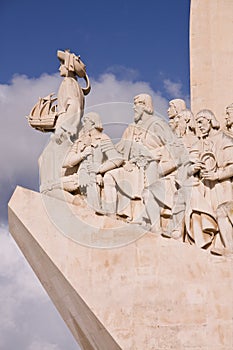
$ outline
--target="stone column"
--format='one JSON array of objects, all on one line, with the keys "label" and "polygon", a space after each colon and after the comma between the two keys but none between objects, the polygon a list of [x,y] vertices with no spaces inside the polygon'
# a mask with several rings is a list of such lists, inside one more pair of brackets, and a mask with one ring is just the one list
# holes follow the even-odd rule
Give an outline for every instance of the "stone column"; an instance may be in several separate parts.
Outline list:
[{"label": "stone column", "polygon": [[190,73],[191,95],[191,107],[194,113],[197,113],[200,109],[207,108],[212,110],[222,125],[224,125],[224,121],[225,107],[233,102],[233,0],[191,0],[190,19]]}]

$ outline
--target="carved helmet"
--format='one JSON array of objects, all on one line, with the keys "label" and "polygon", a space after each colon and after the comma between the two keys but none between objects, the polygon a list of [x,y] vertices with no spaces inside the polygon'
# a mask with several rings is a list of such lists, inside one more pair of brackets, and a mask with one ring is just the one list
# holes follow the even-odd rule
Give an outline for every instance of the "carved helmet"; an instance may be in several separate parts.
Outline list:
[{"label": "carved helmet", "polygon": [[70,50],[66,50],[64,51],[58,50],[57,52],[57,56],[61,63],[64,64],[68,71],[74,72],[79,78],[83,78],[86,82],[86,88],[82,87],[83,94],[86,95],[90,92],[91,88],[91,87],[88,75],[86,73],[86,68],[85,64],[81,61],[80,56],[77,56],[69,51]]},{"label": "carved helmet", "polygon": [[78,77],[83,78],[86,76],[86,68],[85,64],[81,61],[80,56],[77,56],[69,51],[70,50],[66,50],[64,51],[58,50],[57,52],[57,56],[58,58],[65,66],[69,71],[75,72],[75,75],[76,73]]}]

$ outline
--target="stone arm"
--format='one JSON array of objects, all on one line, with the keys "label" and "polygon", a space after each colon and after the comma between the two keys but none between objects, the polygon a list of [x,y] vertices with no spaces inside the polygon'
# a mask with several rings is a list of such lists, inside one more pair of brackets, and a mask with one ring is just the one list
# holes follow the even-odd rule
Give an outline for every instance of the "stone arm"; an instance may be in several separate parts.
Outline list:
[{"label": "stone arm", "polygon": [[106,161],[102,163],[98,170],[98,173],[102,174],[108,171],[118,167],[122,165],[124,160],[123,159],[121,155],[117,152],[111,140],[108,136],[103,134],[103,138],[101,141],[101,149],[104,155],[107,159]]},{"label": "stone arm", "polygon": [[166,176],[170,174],[176,170],[177,170],[177,165],[175,161],[173,160],[169,160],[171,161],[164,162],[160,162],[159,165],[159,176],[162,177]]},{"label": "stone arm", "polygon": [[233,178],[233,164],[230,165],[226,167],[221,169],[217,169],[216,171],[204,172],[202,173],[202,177],[207,180],[214,181],[222,181],[227,180],[231,178]]},{"label": "stone arm", "polygon": [[200,154],[199,145],[199,141],[195,142],[189,150],[189,157],[188,161],[184,163],[187,169],[187,176],[190,177],[194,175],[197,177],[199,177],[200,173],[204,168],[205,167],[204,163],[200,160]]},{"label": "stone arm", "polygon": [[233,142],[232,144],[233,139],[229,138],[231,139],[225,139],[225,145],[223,145],[221,154],[219,154],[217,158],[218,160],[217,169],[214,171],[203,171],[202,176],[204,179],[212,181],[222,181],[227,180],[231,178],[233,178]]},{"label": "stone arm", "polygon": [[77,165],[82,161],[89,155],[91,154],[91,150],[89,147],[85,148],[81,153],[78,149],[78,145],[75,143],[70,151],[67,155],[65,159],[63,164],[63,168],[71,168]]},{"label": "stone arm", "polygon": [[219,169],[217,170],[218,180],[223,181],[221,180],[226,180],[230,178],[233,178],[233,164],[232,164],[228,166],[227,166],[223,169]]},{"label": "stone arm", "polygon": [[58,118],[56,123],[55,134],[57,138],[61,137],[63,133],[67,133],[74,136],[77,132],[80,125],[81,118],[83,114],[84,102],[84,98],[82,90],[78,83],[74,78],[66,77],[61,84],[58,93]]},{"label": "stone arm", "polygon": [[[65,107],[65,110],[60,111],[58,114],[58,121],[56,125],[55,133],[58,134],[63,132],[67,132],[72,135],[72,134],[76,134],[81,121],[81,119],[83,112],[77,99],[78,98],[69,98]],[[62,118],[64,117],[65,119]]]},{"label": "stone arm", "polygon": [[123,160],[119,160],[121,159],[117,160],[108,160],[100,166],[98,173],[103,174],[108,171],[119,167],[123,162]]},{"label": "stone arm", "polygon": [[157,119],[157,122],[153,123],[152,127],[149,128],[148,133],[152,135],[156,140],[156,142],[159,142],[161,146],[162,145],[172,145],[177,141],[177,137],[176,136],[172,131],[169,126],[164,120],[160,120],[160,117],[158,121]]},{"label": "stone arm", "polygon": [[120,156],[122,156],[124,160],[129,160],[130,152],[132,144],[134,129],[135,125],[134,127],[132,124],[128,126],[124,132],[121,139],[114,147]]},{"label": "stone arm", "polygon": [[80,115],[81,115],[80,110],[81,112],[80,104],[78,103],[79,101],[77,97],[72,97],[67,100],[67,103],[65,107],[65,110],[61,111],[58,115],[63,115],[61,114],[66,113],[71,116],[76,115],[79,119],[78,121],[77,119],[77,123],[80,123]]},{"label": "stone arm", "polygon": [[169,154],[168,150],[163,146],[160,147],[152,149],[148,149],[148,154],[145,154],[145,159],[147,159],[149,161],[153,160],[159,163],[159,176],[162,177],[163,177],[171,173],[177,169],[177,165],[176,163]]},{"label": "stone arm", "polygon": [[[161,121],[154,125],[152,130],[150,130],[153,136],[153,140],[155,143],[160,145],[160,147],[155,149],[157,154],[158,148],[161,154],[159,165],[159,174],[161,178],[175,171],[179,166],[183,164],[187,157],[183,143],[174,135],[169,126],[165,122]],[[156,161],[156,156],[155,159]]]}]

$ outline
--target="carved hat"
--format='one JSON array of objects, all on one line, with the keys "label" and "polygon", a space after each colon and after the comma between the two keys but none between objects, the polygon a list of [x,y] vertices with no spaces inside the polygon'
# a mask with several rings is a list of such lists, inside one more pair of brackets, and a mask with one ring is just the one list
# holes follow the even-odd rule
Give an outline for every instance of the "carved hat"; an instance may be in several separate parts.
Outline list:
[{"label": "carved hat", "polygon": [[76,73],[78,77],[83,78],[86,76],[86,68],[85,64],[81,61],[80,56],[76,56],[74,53],[70,53],[70,51],[68,50],[63,51],[59,50],[57,52],[57,56],[61,63],[65,65],[65,66],[68,70],[69,71],[75,72],[75,75]]}]

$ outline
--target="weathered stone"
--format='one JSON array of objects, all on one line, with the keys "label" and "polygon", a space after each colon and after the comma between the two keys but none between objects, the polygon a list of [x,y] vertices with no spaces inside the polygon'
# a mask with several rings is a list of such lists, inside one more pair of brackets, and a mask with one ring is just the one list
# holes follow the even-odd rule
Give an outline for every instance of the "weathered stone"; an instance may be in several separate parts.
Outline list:
[{"label": "weathered stone", "polygon": [[[137,350],[180,349],[205,350],[209,349],[228,350],[232,349],[233,339],[233,279],[232,258],[212,256],[205,251],[173,240],[165,239],[155,234],[147,233],[137,240],[118,248],[93,248],[79,244],[61,233],[51,221],[45,208],[42,194],[18,187],[9,203],[9,217],[10,231],[76,339],[83,349],[124,349]],[[129,224],[129,230],[134,229]]]},{"label": "weathered stone", "polygon": [[207,108],[213,111],[223,127],[225,123],[225,109],[232,101],[233,72],[232,68],[233,46],[233,23],[232,19],[233,9],[233,0],[191,0],[190,23],[190,71],[191,93],[191,109],[195,115],[200,109]]}]

